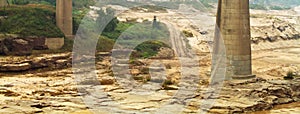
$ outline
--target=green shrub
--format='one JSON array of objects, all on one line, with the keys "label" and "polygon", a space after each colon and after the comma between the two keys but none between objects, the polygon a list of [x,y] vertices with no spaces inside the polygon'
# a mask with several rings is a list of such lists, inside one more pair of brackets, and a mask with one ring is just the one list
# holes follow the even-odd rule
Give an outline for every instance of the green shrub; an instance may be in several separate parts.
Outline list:
[{"label": "green shrub", "polygon": [[[84,23],[84,25],[88,26],[92,25],[88,23],[91,23],[93,22],[93,20],[89,18],[85,18],[84,20],[85,15],[87,14],[89,10],[87,9],[73,9],[73,14],[72,12],[73,16],[73,34],[75,35],[81,23]],[[82,22],[83,21],[85,22]]]},{"label": "green shrub", "polygon": [[291,80],[295,78],[293,77],[297,76],[291,71],[290,70],[284,78],[286,80]]},{"label": "green shrub", "polygon": [[160,48],[165,47],[169,48],[169,46],[168,45],[164,43],[159,41],[154,40],[152,41],[148,41],[144,42],[136,47],[135,50],[136,50],[135,54],[132,54],[136,56],[131,56],[131,58],[149,58],[156,55],[159,52]]},{"label": "green shrub", "polygon": [[103,52],[104,50],[104,52],[108,52],[112,50],[114,46],[114,41],[113,40],[108,38],[104,36],[100,36],[100,37],[97,44],[97,49],[96,47],[97,51]]},{"label": "green shrub", "polygon": [[30,6],[24,7],[12,6],[4,9],[0,8],[0,15],[2,16],[6,16],[6,18],[0,20],[0,33],[5,34],[18,34],[19,36],[26,37],[30,36],[49,37],[63,37],[64,35],[56,25],[55,22],[55,12],[51,9],[41,8]]},{"label": "green shrub", "polygon": [[183,35],[184,33],[185,37],[194,37],[193,33],[189,31],[183,30]]}]

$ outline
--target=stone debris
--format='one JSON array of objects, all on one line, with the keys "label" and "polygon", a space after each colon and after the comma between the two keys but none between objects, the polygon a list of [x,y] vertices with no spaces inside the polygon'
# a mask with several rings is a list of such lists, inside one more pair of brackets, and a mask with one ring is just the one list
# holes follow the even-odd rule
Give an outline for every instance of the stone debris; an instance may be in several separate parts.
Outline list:
[{"label": "stone debris", "polygon": [[53,69],[66,68],[71,66],[72,61],[70,53],[66,53],[68,54],[58,54],[46,55],[39,57],[35,57],[30,59],[26,59],[21,61],[12,62],[11,64],[11,61],[1,62],[0,67],[0,71],[5,72],[13,72],[24,71],[41,68],[49,68]]},{"label": "stone debris", "polygon": [[[112,53],[103,53],[96,57],[90,56],[85,56],[81,58],[76,58],[81,67],[72,69],[70,68],[72,60],[70,53],[52,54],[46,54],[37,56],[4,58],[0,60],[0,113],[73,113],[77,114],[86,113],[98,113],[102,114],[110,112],[121,113],[151,113],[155,112],[170,113],[176,109],[180,109],[183,107],[182,113],[198,113],[202,111],[208,111],[208,113],[217,114],[249,113],[260,110],[268,110],[272,108],[276,105],[296,102],[300,102],[300,79],[288,80],[281,80],[286,72],[293,71],[296,75],[299,68],[297,65],[288,65],[291,63],[296,64],[298,63],[288,59],[294,59],[293,53],[298,54],[298,49],[280,50],[288,53],[284,53],[277,50],[272,51],[273,56],[270,51],[264,52],[260,55],[254,52],[254,64],[259,64],[254,67],[253,71],[261,77],[265,77],[246,81],[233,81],[225,82],[218,93],[217,88],[208,89],[211,63],[209,54],[198,52],[201,58],[200,63],[201,70],[193,69],[199,65],[188,61],[190,58],[183,59],[181,64],[178,58],[174,57],[174,51],[169,49],[161,49],[158,55],[148,60],[137,60],[131,61],[123,59],[116,59],[116,64],[111,65],[112,59],[109,57]],[[255,21],[262,19],[272,22],[274,21],[273,25],[262,25],[263,22],[256,23],[251,27],[252,35],[252,48],[255,50],[280,48],[280,46],[289,46],[289,43],[299,45],[292,39],[299,39],[299,33],[296,26],[285,21],[279,20],[275,22],[280,17],[272,18],[263,16],[251,19]],[[201,46],[207,46],[211,41],[207,39],[195,38],[189,38],[190,43],[196,42],[198,47],[207,52],[208,48]],[[202,24],[198,24],[205,27],[201,28],[195,27],[198,31],[201,37],[210,37],[214,32],[207,28]],[[31,42],[20,39],[12,40],[16,45],[24,45]],[[0,42],[0,54],[9,52],[6,46],[2,45],[3,39]],[[152,60],[158,60],[163,63],[162,67],[151,66]],[[96,70],[89,67],[95,63],[84,63],[93,59],[97,59],[96,64]],[[122,77],[116,78],[116,76],[123,76],[125,73],[129,73],[130,80],[124,80]],[[201,107],[209,104],[210,101],[216,102],[208,109]],[[167,110],[156,111],[164,106]],[[182,78],[182,72],[189,76]],[[182,20],[174,19],[175,21],[182,22]],[[103,111],[96,110],[100,107]],[[140,15],[144,17],[150,14]],[[292,58],[280,58],[286,56]],[[279,51],[280,57],[276,55]],[[279,65],[270,64],[274,62]],[[215,26],[210,26],[214,30]],[[41,46],[38,48],[47,48]],[[94,77],[90,74],[96,74]],[[202,19],[206,19],[205,15]],[[79,76],[82,80],[78,80]]]},{"label": "stone debris", "polygon": [[[196,75],[192,75],[183,82],[179,82],[181,73],[179,69],[179,65],[174,64],[174,60],[163,60],[163,63],[169,64],[172,68],[166,69],[154,66],[149,70],[153,70],[154,74],[150,75],[148,71],[142,71],[149,65],[150,61],[140,61],[132,62],[138,65],[131,65],[131,72],[134,80],[125,81],[121,78],[116,79],[110,67],[109,57],[103,57],[96,65],[98,69],[91,74],[98,74],[93,77],[89,75],[92,71],[84,69],[75,69],[78,74],[74,75],[71,68],[44,70],[36,71],[23,75],[18,65],[16,65],[20,72],[13,74],[0,73],[1,76],[0,81],[1,84],[0,89],[0,113],[60,113],[85,112],[90,109],[95,110],[100,106],[104,112],[114,111],[121,113],[150,113],[155,111],[162,107],[176,107],[179,109],[183,107],[182,113],[196,113],[200,111],[201,101],[210,100],[215,100],[216,103],[207,111],[210,113],[243,113],[269,109],[276,105],[300,101],[300,86],[299,79],[291,80],[269,80],[258,78],[246,81],[236,81],[226,82],[219,93],[215,93],[212,89],[209,93],[210,96],[206,97],[207,89],[205,89],[209,82],[201,83],[196,81]],[[27,65],[34,62],[35,66],[43,66],[43,64],[38,64],[52,61],[54,65],[58,63],[64,65],[68,63],[69,59],[69,54],[58,54],[53,56],[43,57],[35,57],[18,62],[6,63],[6,67],[10,64],[17,63]],[[168,74],[167,77],[159,77],[159,72],[163,70]],[[189,67],[185,67],[191,71],[196,70]],[[204,89],[197,89],[197,82],[199,86]],[[77,81],[79,75],[82,80]],[[123,85],[119,84],[124,81]]]}]

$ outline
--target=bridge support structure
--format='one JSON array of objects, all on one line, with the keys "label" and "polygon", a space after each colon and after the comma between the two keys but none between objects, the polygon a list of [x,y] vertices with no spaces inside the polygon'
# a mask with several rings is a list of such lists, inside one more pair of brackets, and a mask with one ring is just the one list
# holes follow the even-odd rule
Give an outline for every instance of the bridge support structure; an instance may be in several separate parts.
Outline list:
[{"label": "bridge support structure", "polygon": [[216,33],[217,32],[215,37],[221,37],[224,41],[225,48],[226,52],[226,79],[245,79],[254,78],[255,76],[256,75],[252,75],[252,71],[251,50],[251,42],[250,37],[251,39],[250,30],[250,19],[249,4],[249,0],[219,0],[218,7],[217,15],[217,19],[216,21],[218,29],[216,29]]},{"label": "bridge support structure", "polygon": [[72,12],[72,0],[56,0],[56,23],[59,28],[60,28],[67,38],[72,38],[73,36],[73,29]]}]

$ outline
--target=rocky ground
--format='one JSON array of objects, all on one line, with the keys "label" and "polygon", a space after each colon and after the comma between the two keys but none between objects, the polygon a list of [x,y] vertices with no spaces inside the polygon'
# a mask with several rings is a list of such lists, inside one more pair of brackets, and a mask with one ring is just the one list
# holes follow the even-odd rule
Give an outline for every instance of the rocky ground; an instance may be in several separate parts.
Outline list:
[{"label": "rocky ground", "polygon": [[[299,77],[293,80],[283,80],[283,77],[290,71],[297,75],[299,72],[299,56],[300,50],[298,38],[299,30],[294,22],[296,18],[289,17],[286,15],[280,16],[275,11],[276,17],[271,13],[267,16],[261,16],[261,11],[254,11],[251,19],[254,21],[252,28],[253,68],[253,73],[257,75],[255,79],[243,81],[230,81],[222,83],[209,83],[214,81],[209,80],[211,61],[207,43],[213,33],[213,15],[205,13],[201,13],[197,16],[191,16],[190,20],[201,18],[203,22],[197,26],[189,26],[188,22],[192,22],[183,18],[172,18],[167,16],[171,15],[176,15],[171,10],[170,14],[163,13],[158,16],[168,20],[176,19],[170,23],[176,25],[182,30],[187,30],[192,32],[196,36],[188,38],[191,46],[198,50],[199,61],[188,57],[167,59],[159,59],[160,57],[153,59],[129,61],[111,58],[108,54],[97,54],[96,59],[96,69],[83,62],[92,58],[88,57],[79,59],[80,67],[71,68],[72,64],[71,53],[50,54],[46,54],[27,56],[0,56],[0,113],[9,113],[13,114],[18,113],[60,113],[89,114],[93,112],[100,113],[106,113],[114,111],[116,113],[173,113],[177,112],[188,113],[197,113],[201,111],[207,111],[210,113],[245,113],[263,110],[268,110],[277,105],[295,102],[300,103],[300,89]],[[144,14],[138,13],[142,16],[153,18],[151,13]],[[212,19],[208,23],[204,20],[208,18]],[[166,56],[162,51],[160,56]],[[183,14],[190,11],[184,11]],[[132,13],[127,11],[128,15]]]},{"label": "rocky ground", "polygon": [[[160,113],[172,113],[167,106],[171,106],[173,111],[182,110],[182,113],[196,113],[200,111],[198,107],[206,101],[213,101],[214,103],[208,113],[240,113],[271,109],[275,105],[300,101],[300,95],[299,90],[300,86],[299,79],[291,80],[281,80],[284,74],[280,75],[276,74],[272,75],[274,69],[264,69],[262,65],[256,63],[262,63],[266,65],[270,59],[276,59],[287,60],[283,55],[290,58],[295,61],[280,61],[285,63],[298,61],[292,58],[297,56],[295,51],[299,51],[299,48],[287,48],[287,49],[276,50],[286,54],[277,55],[272,58],[259,52],[255,52],[254,61],[254,68],[257,72],[258,78],[247,81],[239,81],[225,82],[219,92],[213,92],[217,87],[211,90],[207,88],[209,83],[210,63],[210,55],[204,55],[199,63],[201,68],[198,76],[192,63],[182,66],[179,59],[159,59],[141,60],[133,61],[129,66],[125,60],[118,60],[116,66],[126,66],[130,68],[129,72],[132,76],[132,80],[125,80],[117,77],[119,72],[113,72],[112,68],[118,68],[111,65],[111,58],[107,55],[98,55],[101,56],[96,65],[97,71],[92,71],[82,68],[79,72],[75,69],[80,76],[84,76],[84,80],[76,81],[78,75],[74,74],[68,64],[70,64],[70,53],[55,54],[46,54],[38,56],[18,57],[2,57],[0,79],[0,92],[1,102],[0,113],[89,113],[93,112],[103,113],[111,111],[116,111],[115,113],[149,113],[163,107],[168,110],[160,110]],[[187,78],[180,75],[182,72],[182,67],[190,73],[187,80],[180,80],[180,78]],[[98,74],[95,79],[88,78],[92,72]],[[40,68],[34,67],[36,63],[46,64],[45,66]],[[20,67],[24,64],[29,64],[29,67]],[[46,61],[52,61],[49,63],[57,63],[48,65]],[[165,75],[161,77],[162,71],[165,71]],[[283,70],[279,66],[276,70]],[[66,65],[65,67],[52,67]],[[68,63],[60,62],[54,61],[65,61]],[[183,58],[184,62],[189,61]],[[265,78],[263,74],[268,74]],[[174,107],[179,110],[173,110]],[[37,63],[32,62],[39,60]]]}]

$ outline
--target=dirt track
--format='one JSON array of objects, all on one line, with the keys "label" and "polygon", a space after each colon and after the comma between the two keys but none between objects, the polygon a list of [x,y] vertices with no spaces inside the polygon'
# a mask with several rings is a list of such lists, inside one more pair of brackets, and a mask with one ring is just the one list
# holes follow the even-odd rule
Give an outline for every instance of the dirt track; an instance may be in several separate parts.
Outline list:
[{"label": "dirt track", "polygon": [[184,38],[179,30],[170,23],[169,22],[161,21],[166,24],[169,30],[170,34],[170,38],[172,46],[173,51],[174,50],[178,57],[183,57],[188,56],[188,53],[187,48],[183,40],[183,38]]}]

